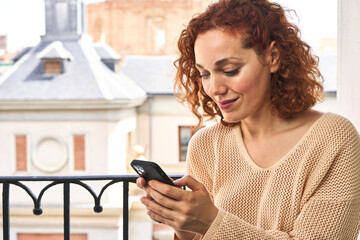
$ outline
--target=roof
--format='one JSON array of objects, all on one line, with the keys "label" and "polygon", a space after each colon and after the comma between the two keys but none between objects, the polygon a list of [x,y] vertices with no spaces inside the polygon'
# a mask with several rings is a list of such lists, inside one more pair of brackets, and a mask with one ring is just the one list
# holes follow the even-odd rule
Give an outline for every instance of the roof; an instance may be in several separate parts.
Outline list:
[{"label": "roof", "polygon": [[42,59],[57,59],[62,60],[60,59],[67,60],[72,60],[73,57],[72,56],[70,52],[66,49],[61,41],[55,41],[51,43],[44,49],[38,54],[37,53],[37,58]]},{"label": "roof", "polygon": [[12,58],[12,61],[15,62],[17,61],[29,52],[32,48],[33,47],[27,47],[23,49]]},{"label": "roof", "polygon": [[[146,92],[138,86],[134,81],[123,73],[116,74],[106,67],[101,61],[94,48],[93,43],[84,38],[81,39],[67,40],[62,41],[62,47],[72,55],[72,60],[64,62],[65,70],[63,74],[53,75],[43,73],[41,60],[37,56],[51,45],[52,41],[42,41],[18,61],[10,71],[0,77],[0,101],[48,100],[123,100],[128,101],[136,99],[146,99]],[[45,56],[54,56],[55,52],[49,51]]]},{"label": "roof", "polygon": [[103,43],[95,43],[94,46],[96,51],[100,58],[100,59],[105,60],[113,60],[118,61],[121,59],[119,55],[108,45]]},{"label": "roof", "polygon": [[174,56],[134,56],[127,56],[121,70],[130,77],[141,87],[145,90],[148,95],[171,95],[174,93],[173,88],[173,84],[176,73],[176,69],[173,64],[175,60]]}]

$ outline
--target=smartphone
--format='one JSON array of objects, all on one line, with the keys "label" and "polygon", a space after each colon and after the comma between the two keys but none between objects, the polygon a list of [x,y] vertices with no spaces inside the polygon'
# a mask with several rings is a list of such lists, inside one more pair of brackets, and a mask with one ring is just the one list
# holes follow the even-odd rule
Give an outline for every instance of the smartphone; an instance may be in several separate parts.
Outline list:
[{"label": "smartphone", "polygon": [[136,172],[137,172],[139,176],[144,178],[147,182],[151,180],[157,180],[164,183],[174,186],[175,186],[173,182],[161,168],[159,165],[154,162],[148,161],[138,160],[134,159],[133,161],[132,159],[131,165]]}]

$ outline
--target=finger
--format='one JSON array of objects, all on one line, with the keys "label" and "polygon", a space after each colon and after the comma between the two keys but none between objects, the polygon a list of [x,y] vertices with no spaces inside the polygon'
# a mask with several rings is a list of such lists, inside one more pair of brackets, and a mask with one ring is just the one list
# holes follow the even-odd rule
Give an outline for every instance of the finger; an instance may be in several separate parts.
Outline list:
[{"label": "finger", "polygon": [[152,195],[147,194],[144,196],[152,200],[154,199],[150,196]]},{"label": "finger", "polygon": [[[155,213],[163,218],[169,219],[173,220],[177,213],[161,205],[155,201],[149,199],[144,197],[143,197],[139,200],[145,205],[147,209]],[[164,222],[163,220],[162,222]]]},{"label": "finger", "polygon": [[149,209],[147,213],[152,220],[161,224],[165,224],[171,226],[172,226],[174,221],[170,219],[165,218],[155,212],[154,212],[150,210]]},{"label": "finger", "polygon": [[189,188],[193,191],[203,190],[202,189],[204,188],[203,184],[198,181],[192,177],[188,175],[185,176],[179,179],[174,181],[174,184],[177,186],[181,186],[181,187],[185,186]]},{"label": "finger", "polygon": [[144,178],[140,177],[136,180],[136,184],[138,187],[143,189],[146,185],[146,182]]},{"label": "finger", "polygon": [[181,200],[183,195],[186,191],[183,190],[183,189],[166,184],[156,180],[151,180],[149,183],[150,187],[164,195],[175,200]]},{"label": "finger", "polygon": [[175,200],[172,198],[163,194],[152,188],[149,192],[149,194],[152,198],[154,200],[161,205],[167,208],[172,210],[176,210],[178,209],[179,201]]},{"label": "finger", "polygon": [[151,188],[152,187],[146,186],[142,189],[145,190],[146,194],[146,197],[150,198],[151,200],[152,198],[150,192],[154,190]]}]

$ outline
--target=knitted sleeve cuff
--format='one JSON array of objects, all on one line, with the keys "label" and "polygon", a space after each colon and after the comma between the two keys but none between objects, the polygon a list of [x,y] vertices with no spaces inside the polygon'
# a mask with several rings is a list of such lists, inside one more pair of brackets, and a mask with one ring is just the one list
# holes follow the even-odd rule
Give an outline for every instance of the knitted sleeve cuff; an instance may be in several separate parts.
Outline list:
[{"label": "knitted sleeve cuff", "polygon": [[[200,240],[202,237],[203,236],[199,234],[195,234],[195,236],[190,240]],[[176,234],[174,232],[174,238],[172,239],[176,240],[180,240]]]},{"label": "knitted sleeve cuff", "polygon": [[208,240],[212,238],[213,237],[220,227],[222,223],[225,216],[226,216],[226,212],[220,209],[219,209],[218,213],[216,217],[210,227],[206,233],[203,237],[202,239],[204,240]]},{"label": "knitted sleeve cuff", "polygon": [[[193,240],[209,240],[218,230],[222,223],[225,216],[226,216],[226,212],[220,209],[219,209],[218,213],[216,217],[208,230],[204,236],[201,236],[203,235],[197,233],[192,239]],[[178,240],[179,238],[174,233],[174,240]]]}]

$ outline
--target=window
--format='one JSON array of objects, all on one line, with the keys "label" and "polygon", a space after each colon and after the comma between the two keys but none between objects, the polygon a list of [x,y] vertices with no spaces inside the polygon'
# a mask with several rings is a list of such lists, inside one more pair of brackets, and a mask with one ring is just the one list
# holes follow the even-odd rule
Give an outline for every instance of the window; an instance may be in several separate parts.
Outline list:
[{"label": "window", "polygon": [[196,128],[193,126],[179,126],[179,161],[182,162],[186,161],[187,150],[190,139],[195,133],[196,131],[200,129],[201,128]]},{"label": "window", "polygon": [[164,19],[161,17],[152,17],[147,19],[147,47],[147,51],[150,53],[160,53],[164,51],[165,43],[165,31],[164,24],[165,26]]},{"label": "window", "polygon": [[44,73],[47,74],[61,74],[61,62],[60,60],[54,61],[56,60],[50,61],[51,60],[46,60],[44,63]]},{"label": "window", "polygon": [[98,17],[95,21],[94,26],[94,32],[93,36],[94,42],[100,42],[105,43],[106,41],[105,34],[103,32],[103,24],[102,19]]},{"label": "window", "polygon": [[27,161],[28,157],[27,150],[27,136],[25,135],[16,135],[15,138],[15,149],[16,167],[16,171],[27,171]]},{"label": "window", "polygon": [[85,171],[86,167],[85,160],[85,135],[74,135],[73,137],[74,159],[74,170],[77,171]]}]

